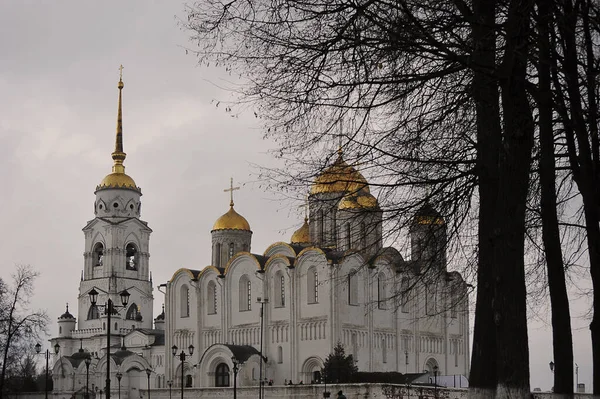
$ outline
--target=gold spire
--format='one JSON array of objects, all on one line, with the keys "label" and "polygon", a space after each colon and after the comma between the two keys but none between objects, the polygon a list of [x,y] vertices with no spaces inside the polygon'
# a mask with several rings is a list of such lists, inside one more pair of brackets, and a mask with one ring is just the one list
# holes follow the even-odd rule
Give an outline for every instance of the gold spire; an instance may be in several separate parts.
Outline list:
[{"label": "gold spire", "polygon": [[141,193],[140,188],[136,186],[135,181],[125,173],[125,166],[123,165],[126,155],[123,150],[123,139],[122,116],[122,90],[124,86],[122,79],[122,72],[124,67],[122,65],[119,67],[120,73],[120,78],[118,84],[119,93],[115,146],[115,148],[111,155],[113,160],[112,173],[106,176],[97,187],[97,190],[111,188],[123,188],[132,189]]},{"label": "gold spire", "polygon": [[118,83],[119,94],[118,105],[117,125],[116,130],[115,150],[112,154],[112,158],[114,162],[112,169],[113,173],[125,173],[125,168],[123,164],[127,154],[123,152],[122,111],[122,90],[124,86],[122,79],[122,72],[124,67],[122,65],[119,67],[120,73],[120,79]]},{"label": "gold spire", "polygon": [[239,214],[234,210],[233,191],[240,190],[240,187],[233,187],[233,178],[230,178],[230,188],[223,190],[230,193],[230,208],[228,212],[220,217],[213,225],[212,231],[219,230],[238,230],[251,231],[249,224],[245,218]]}]

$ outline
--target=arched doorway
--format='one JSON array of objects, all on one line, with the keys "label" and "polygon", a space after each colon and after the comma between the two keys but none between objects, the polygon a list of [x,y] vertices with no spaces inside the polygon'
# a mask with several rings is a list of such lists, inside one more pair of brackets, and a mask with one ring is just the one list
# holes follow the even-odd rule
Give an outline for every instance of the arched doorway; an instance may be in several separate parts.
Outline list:
[{"label": "arched doorway", "polygon": [[229,380],[230,376],[229,367],[228,365],[224,363],[219,363],[221,364],[218,364],[215,370],[215,386],[218,387],[228,387],[230,386],[230,382]]}]

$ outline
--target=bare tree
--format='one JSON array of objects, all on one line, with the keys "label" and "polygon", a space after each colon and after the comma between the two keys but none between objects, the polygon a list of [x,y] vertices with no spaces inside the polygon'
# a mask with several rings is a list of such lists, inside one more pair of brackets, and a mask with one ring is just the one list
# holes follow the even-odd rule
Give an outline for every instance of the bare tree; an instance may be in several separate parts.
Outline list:
[{"label": "bare tree", "polygon": [[33,310],[29,308],[30,299],[33,294],[35,280],[40,274],[28,265],[18,265],[15,272],[12,276],[12,284],[8,285],[0,279],[0,349],[2,356],[0,380],[0,399],[4,396],[6,373],[14,368],[18,368],[22,354],[32,350],[34,342],[47,333],[49,318],[44,310]]}]

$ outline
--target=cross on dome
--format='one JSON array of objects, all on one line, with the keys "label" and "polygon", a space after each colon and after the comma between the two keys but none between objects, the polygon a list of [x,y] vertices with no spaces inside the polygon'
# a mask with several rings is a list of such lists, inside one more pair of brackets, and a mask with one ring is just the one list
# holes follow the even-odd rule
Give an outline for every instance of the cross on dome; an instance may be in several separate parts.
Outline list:
[{"label": "cross on dome", "polygon": [[233,178],[230,178],[230,188],[226,189],[224,189],[224,192],[229,192],[230,194],[230,206],[232,207],[234,206],[233,197],[233,191],[238,190],[240,190],[240,187],[234,187],[233,184]]}]

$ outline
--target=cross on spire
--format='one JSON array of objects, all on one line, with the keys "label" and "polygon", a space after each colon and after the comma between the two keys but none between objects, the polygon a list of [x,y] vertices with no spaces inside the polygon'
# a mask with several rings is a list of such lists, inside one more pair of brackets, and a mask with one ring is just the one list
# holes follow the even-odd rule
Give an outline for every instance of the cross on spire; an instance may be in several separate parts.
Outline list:
[{"label": "cross on spire", "polygon": [[119,68],[120,74],[120,80],[122,80],[122,73],[124,68],[122,64],[121,64]]},{"label": "cross on spire", "polygon": [[305,203],[304,204],[299,206],[299,208],[304,210],[304,216],[306,222],[308,219],[308,211],[309,209],[308,194],[305,199]]},{"label": "cross on spire", "polygon": [[233,184],[233,178],[230,178],[230,188],[228,189],[224,189],[224,192],[229,192],[230,194],[230,207],[232,207],[234,206],[233,197],[233,191],[238,190],[240,190],[240,187],[234,187]]}]

